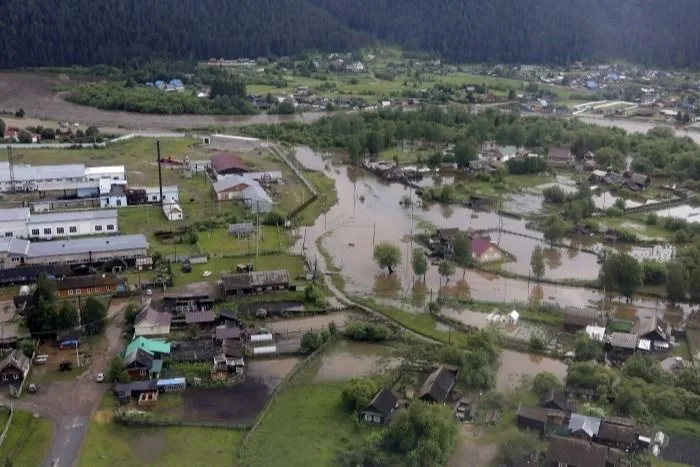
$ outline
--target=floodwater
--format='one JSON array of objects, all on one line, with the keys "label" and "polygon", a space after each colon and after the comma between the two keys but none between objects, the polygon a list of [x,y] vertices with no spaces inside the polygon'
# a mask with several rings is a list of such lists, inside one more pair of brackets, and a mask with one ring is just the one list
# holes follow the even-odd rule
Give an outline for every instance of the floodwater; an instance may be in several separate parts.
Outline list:
[{"label": "floodwater", "polygon": [[249,359],[246,362],[248,367],[247,372],[248,377],[257,379],[261,381],[271,389],[277,387],[285,376],[290,373],[295,366],[301,359],[293,356],[288,358],[284,358],[257,360]]},{"label": "floodwater", "polygon": [[604,210],[613,207],[618,199],[622,199],[625,204],[625,209],[629,209],[649,204],[657,203],[660,200],[637,200],[621,198],[607,192],[604,192],[599,194],[592,196],[593,201],[596,208]]},{"label": "floodwater", "polygon": [[317,367],[315,381],[344,381],[354,378],[370,376],[396,367],[400,363],[398,359],[389,357],[393,350],[386,346],[375,344],[351,342],[343,340],[334,345],[323,354],[319,362],[314,364]]},{"label": "floodwater", "polygon": [[672,217],[685,219],[689,222],[696,223],[700,222],[700,206],[681,205],[681,206],[672,207],[667,209],[663,209],[655,212],[660,217]]},{"label": "floodwater", "polygon": [[544,197],[541,194],[529,192],[523,192],[516,195],[509,196],[503,203],[502,206],[503,210],[510,212],[515,212],[523,215],[538,213],[541,209],[544,201]]},{"label": "floodwater", "polygon": [[315,154],[312,149],[306,146],[301,146],[296,148],[295,154],[295,158],[300,162],[305,169],[315,171],[322,172],[326,169],[326,164],[324,160],[320,157]]},{"label": "floodwater", "polygon": [[[620,119],[611,119],[583,116],[577,116],[577,118],[583,122],[600,126],[621,128],[630,133],[646,133],[653,128],[661,126],[676,130],[673,126],[655,122],[654,123]],[[675,131],[676,136],[688,137],[700,145],[700,133],[696,131],[689,131],[685,129],[681,131]]]},{"label": "floodwater", "polygon": [[587,280],[597,279],[599,271],[598,257],[594,254],[574,249],[551,247],[544,241],[505,233],[492,235],[491,240],[502,249],[515,256],[518,259],[501,265],[503,270],[526,276],[531,272],[530,260],[532,253],[537,246],[543,249],[545,260],[545,277],[551,279],[568,279],[573,278]]},{"label": "floodwater", "polygon": [[[409,194],[409,188],[397,183],[389,184],[361,169],[350,166],[337,166],[325,173],[335,179],[338,200],[325,217],[321,216],[314,226],[307,228],[306,255],[320,256],[313,242],[317,238],[323,236],[323,244],[346,279],[346,292],[351,295],[367,295],[409,301],[415,297],[424,299],[440,291],[465,294],[477,300],[512,302],[529,302],[535,295],[539,300],[566,306],[598,306],[602,296],[601,290],[534,283],[525,280],[511,279],[474,270],[459,270],[448,280],[439,276],[436,265],[430,265],[424,284],[418,285],[422,293],[415,294],[414,285],[420,281],[413,274],[410,263],[411,251],[417,244],[411,242],[411,236],[422,232],[420,225],[423,221],[436,227],[452,227],[481,229],[500,228],[540,238],[542,234],[525,229],[525,221],[500,216],[491,212],[475,212],[466,207],[433,205],[422,208],[400,207],[400,200]],[[575,250],[562,251],[562,258],[548,257],[550,275],[554,270],[559,277],[595,277],[598,271],[591,257]],[[377,267],[373,259],[374,246],[385,240],[401,247],[402,261],[391,277]],[[634,303],[637,315],[647,316],[659,309],[656,300],[636,299]],[[519,260],[529,269],[530,258],[527,254]],[[305,159],[318,156],[306,154],[302,162],[305,166],[310,163]],[[301,240],[295,247],[295,251],[303,253]],[[658,312],[663,315],[663,307]]]},{"label": "floodwater", "polygon": [[273,332],[282,333],[303,333],[311,330],[316,331],[327,330],[330,323],[335,323],[338,327],[342,327],[350,320],[361,317],[360,314],[349,311],[341,311],[339,312],[333,312],[326,314],[318,314],[313,316],[300,318],[270,321],[266,323],[265,327]]},{"label": "floodwater", "polygon": [[550,372],[554,374],[563,381],[566,376],[567,370],[567,365],[561,361],[537,355],[517,352],[509,350],[504,350],[501,355],[500,360],[500,365],[496,377],[496,389],[499,391],[507,391],[516,389],[520,384],[523,377],[533,378],[537,374],[541,372]]}]

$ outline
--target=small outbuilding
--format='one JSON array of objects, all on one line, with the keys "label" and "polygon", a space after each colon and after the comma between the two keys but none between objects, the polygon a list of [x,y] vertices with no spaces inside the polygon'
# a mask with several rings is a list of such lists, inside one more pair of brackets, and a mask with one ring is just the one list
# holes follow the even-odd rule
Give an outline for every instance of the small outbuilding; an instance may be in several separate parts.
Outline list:
[{"label": "small outbuilding", "polygon": [[444,366],[440,366],[432,373],[428,376],[421,389],[419,398],[424,401],[438,403],[443,403],[447,401],[447,397],[455,385],[458,372],[456,368]]},{"label": "small outbuilding", "polygon": [[506,324],[513,325],[517,325],[519,322],[520,317],[519,313],[515,310],[513,310],[507,315],[506,320]]}]

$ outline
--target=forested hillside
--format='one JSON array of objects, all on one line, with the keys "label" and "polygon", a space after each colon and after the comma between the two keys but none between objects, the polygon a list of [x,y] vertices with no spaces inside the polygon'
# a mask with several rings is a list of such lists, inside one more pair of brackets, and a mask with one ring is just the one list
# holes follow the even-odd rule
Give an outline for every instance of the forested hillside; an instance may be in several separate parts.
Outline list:
[{"label": "forested hillside", "polygon": [[309,49],[347,50],[377,39],[412,49],[436,52],[449,59],[472,62],[532,62],[566,63],[576,60],[624,59],[663,66],[687,67],[700,65],[700,37],[694,24],[700,19],[700,2],[695,0],[362,0],[96,0],[4,0],[0,6],[0,67],[43,65],[93,64],[122,64],[136,58],[159,56],[206,59],[210,57],[252,57],[268,55],[289,55]]}]

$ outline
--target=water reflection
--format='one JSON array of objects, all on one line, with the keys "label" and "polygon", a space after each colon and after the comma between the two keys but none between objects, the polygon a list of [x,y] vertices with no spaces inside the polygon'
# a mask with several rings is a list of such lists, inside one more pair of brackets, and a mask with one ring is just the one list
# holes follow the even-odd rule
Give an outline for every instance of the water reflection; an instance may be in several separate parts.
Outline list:
[{"label": "water reflection", "polygon": [[386,274],[380,274],[376,276],[373,289],[373,293],[379,296],[391,298],[398,298],[402,289],[401,285],[401,281],[397,274],[388,275]]},{"label": "water reflection", "polygon": [[411,303],[414,307],[419,308],[424,308],[427,300],[428,289],[424,281],[416,281],[413,286],[411,296]]},{"label": "water reflection", "polygon": [[541,303],[544,297],[544,291],[543,287],[539,284],[535,284],[531,291],[529,299],[529,303],[533,305],[537,305]]},{"label": "water reflection", "polygon": [[543,254],[547,268],[550,270],[556,270],[562,266],[562,257],[561,250],[555,247],[543,249]]}]

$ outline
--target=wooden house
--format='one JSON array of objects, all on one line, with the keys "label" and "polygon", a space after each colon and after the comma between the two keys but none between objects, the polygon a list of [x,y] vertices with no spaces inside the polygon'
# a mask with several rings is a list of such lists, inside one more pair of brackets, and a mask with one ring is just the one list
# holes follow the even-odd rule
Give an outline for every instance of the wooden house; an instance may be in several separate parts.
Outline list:
[{"label": "wooden house", "polygon": [[517,413],[516,419],[516,423],[519,429],[524,430],[530,430],[535,431],[542,435],[549,430],[563,425],[566,417],[566,413],[560,410],[538,407],[520,406]]},{"label": "wooden house", "polygon": [[19,386],[26,377],[29,371],[31,363],[30,359],[20,350],[13,350],[0,361],[0,384],[13,384]]},{"label": "wooden house", "polygon": [[438,403],[442,403],[446,402],[449,394],[455,384],[458,372],[457,368],[445,366],[440,366],[432,373],[428,377],[421,388],[419,398],[424,401]]},{"label": "wooden house", "polygon": [[389,389],[383,386],[375,395],[368,405],[359,411],[360,419],[368,423],[381,424],[388,423],[398,406],[398,399]]},{"label": "wooden house", "polygon": [[277,290],[285,290],[289,288],[290,279],[288,270],[283,269],[279,270],[259,271],[240,274],[222,274],[221,281],[224,293],[227,295],[241,295],[253,293],[260,293]]},{"label": "wooden house", "polygon": [[116,275],[108,274],[92,274],[81,276],[68,276],[54,281],[56,293],[56,296],[62,298],[74,298],[79,296],[102,295],[111,295],[116,293],[118,285],[122,282]]}]

